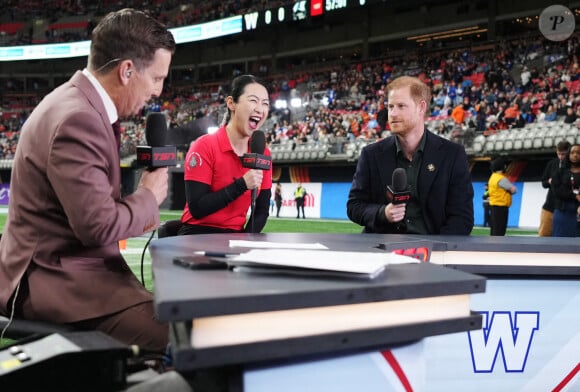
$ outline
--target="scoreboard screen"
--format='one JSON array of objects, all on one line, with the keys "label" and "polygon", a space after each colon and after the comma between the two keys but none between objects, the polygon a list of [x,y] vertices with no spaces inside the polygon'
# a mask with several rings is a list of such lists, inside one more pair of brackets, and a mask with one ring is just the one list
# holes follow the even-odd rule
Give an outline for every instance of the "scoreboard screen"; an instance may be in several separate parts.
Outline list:
[{"label": "scoreboard screen", "polygon": [[325,10],[328,11],[334,11],[339,9],[346,8],[347,4],[347,0],[325,0]]},{"label": "scoreboard screen", "polygon": [[313,16],[317,16],[322,15],[324,10],[323,5],[324,7],[323,1],[325,0],[311,0],[310,15]]},{"label": "scoreboard screen", "polygon": [[244,31],[257,30],[264,27],[291,22],[300,22],[305,21],[312,17],[316,17],[336,11],[357,7],[362,7],[366,5],[367,0],[295,0],[290,4],[260,11],[253,11],[243,15]]},{"label": "scoreboard screen", "polygon": [[[317,16],[321,15],[325,12],[329,12],[339,10],[348,7],[348,0],[310,0],[310,16]],[[365,0],[359,0],[358,5],[365,5]]]},{"label": "scoreboard screen", "polygon": [[297,21],[306,19],[308,15],[307,12],[307,1],[305,0],[300,0],[302,1],[297,1],[293,4],[292,9],[292,16],[294,21]]}]

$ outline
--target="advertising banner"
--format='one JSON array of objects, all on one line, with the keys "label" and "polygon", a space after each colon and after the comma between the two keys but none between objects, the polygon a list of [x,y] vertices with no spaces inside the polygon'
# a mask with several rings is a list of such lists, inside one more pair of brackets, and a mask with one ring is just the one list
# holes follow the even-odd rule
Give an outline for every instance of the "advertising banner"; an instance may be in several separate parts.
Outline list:
[{"label": "advertising banner", "polygon": [[8,184],[0,184],[0,205],[3,205],[8,206],[9,202],[9,195],[10,185]]},{"label": "advertising banner", "polygon": [[[304,212],[306,219],[311,218],[321,218],[320,209],[322,189],[322,183],[303,183],[302,185],[306,192],[304,207]],[[283,199],[279,217],[293,218],[297,218],[297,208],[294,193],[299,184],[297,183],[281,183],[282,189],[282,195]],[[277,184],[272,184],[272,194],[270,215],[270,219],[276,216],[277,211],[274,202],[274,191]],[[300,211],[300,216],[302,219],[302,214]]]}]

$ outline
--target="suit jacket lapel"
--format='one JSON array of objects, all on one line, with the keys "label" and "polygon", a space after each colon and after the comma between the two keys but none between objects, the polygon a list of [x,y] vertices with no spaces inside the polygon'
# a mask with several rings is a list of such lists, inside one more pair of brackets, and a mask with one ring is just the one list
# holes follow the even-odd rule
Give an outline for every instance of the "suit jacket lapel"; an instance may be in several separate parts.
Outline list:
[{"label": "suit jacket lapel", "polygon": [[77,71],[70,80],[71,84],[77,87],[87,98],[90,103],[95,109],[99,114],[106,128],[110,127],[109,119],[103,102],[96,89],[89,80],[81,71]]},{"label": "suit jacket lapel", "polygon": [[442,144],[440,139],[427,130],[427,137],[418,180],[419,192],[422,206],[425,206],[429,195],[430,190],[434,180],[438,176],[438,171],[442,169],[441,163],[444,158],[444,154],[440,151]]}]

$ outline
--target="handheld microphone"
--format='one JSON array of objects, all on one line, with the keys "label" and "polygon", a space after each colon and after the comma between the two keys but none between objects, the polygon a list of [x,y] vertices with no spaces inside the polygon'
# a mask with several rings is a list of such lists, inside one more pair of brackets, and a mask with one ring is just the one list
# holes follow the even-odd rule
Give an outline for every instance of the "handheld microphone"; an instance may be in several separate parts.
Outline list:
[{"label": "handheld microphone", "polygon": [[261,131],[254,131],[250,138],[250,146],[249,148],[250,152],[243,155],[242,158],[242,166],[246,168],[265,170],[270,170],[272,164],[272,160],[270,156],[263,155],[264,153],[266,142],[265,134]]},{"label": "handheld microphone", "polygon": [[406,203],[410,200],[411,196],[410,192],[407,186],[407,180],[406,171],[402,168],[397,168],[393,171],[392,178],[392,185],[387,187],[387,196],[389,200],[392,204],[401,204]]},{"label": "handheld microphone", "polygon": [[177,150],[176,146],[166,146],[167,126],[165,114],[157,112],[150,112],[147,117],[145,135],[148,146],[137,146],[137,166],[146,167],[150,170],[161,167],[176,166]]},{"label": "handheld microphone", "polygon": [[[242,158],[242,166],[246,168],[264,170],[270,170],[272,163],[271,157],[264,155],[264,153],[266,142],[265,134],[261,131],[254,131],[250,138],[250,152],[243,155]],[[252,191],[252,207],[254,206],[257,197],[258,189],[254,188]]]},{"label": "handheld microphone", "polygon": [[[393,171],[392,178],[392,185],[387,187],[387,196],[390,202],[395,205],[407,203],[411,199],[411,194],[408,188],[406,171],[402,168],[397,168]],[[407,226],[405,222],[405,217],[403,220],[396,223],[395,227],[396,233],[407,233]]]}]

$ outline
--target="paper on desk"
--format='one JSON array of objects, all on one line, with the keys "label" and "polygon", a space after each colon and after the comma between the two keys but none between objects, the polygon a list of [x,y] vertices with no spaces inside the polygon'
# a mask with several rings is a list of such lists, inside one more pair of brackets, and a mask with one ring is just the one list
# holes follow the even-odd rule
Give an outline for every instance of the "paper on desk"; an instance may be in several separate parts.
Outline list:
[{"label": "paper on desk", "polygon": [[233,240],[229,240],[229,246],[232,247],[263,248],[270,249],[309,249],[313,250],[318,249],[328,249],[327,247],[319,243],[285,243],[262,241]]},{"label": "paper on desk", "polygon": [[281,268],[292,268],[306,270],[341,272],[366,275],[370,277],[377,276],[388,264],[419,263],[417,259],[407,256],[398,255],[391,253],[351,252],[311,250],[269,249],[255,249],[227,260],[229,264],[235,266]]}]

